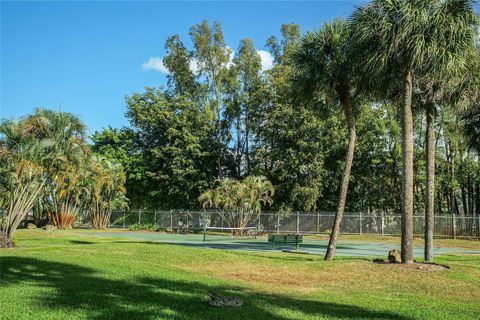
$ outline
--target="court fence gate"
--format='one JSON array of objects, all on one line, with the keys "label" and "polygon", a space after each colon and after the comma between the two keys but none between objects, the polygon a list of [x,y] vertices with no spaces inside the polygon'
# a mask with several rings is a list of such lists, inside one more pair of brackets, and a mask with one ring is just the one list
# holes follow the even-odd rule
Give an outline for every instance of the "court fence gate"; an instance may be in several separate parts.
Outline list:
[{"label": "court fence gate", "polygon": [[[170,211],[152,210],[129,210],[127,211],[116,211],[112,213],[109,226],[113,228],[127,228],[135,224],[150,224],[164,229],[181,230],[201,230],[206,225],[210,227],[230,227],[219,212],[207,211],[174,210]],[[335,212],[317,211],[319,212],[293,212],[289,213],[279,212],[263,212],[246,226],[251,227],[257,227],[259,233],[286,233],[319,234],[329,233],[333,225]],[[341,227],[341,234],[352,234],[401,235],[401,215],[399,214],[348,212],[344,216]],[[480,239],[480,214],[473,216],[453,215],[435,215],[435,237]],[[424,232],[425,216],[418,214],[414,216],[414,236],[423,236]],[[88,217],[82,217],[83,223],[88,223]]]}]

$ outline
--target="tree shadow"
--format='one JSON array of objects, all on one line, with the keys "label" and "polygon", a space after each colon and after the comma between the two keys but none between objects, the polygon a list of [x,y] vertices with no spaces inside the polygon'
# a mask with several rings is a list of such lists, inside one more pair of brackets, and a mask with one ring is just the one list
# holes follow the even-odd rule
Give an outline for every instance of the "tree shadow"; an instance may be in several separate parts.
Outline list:
[{"label": "tree shadow", "polygon": [[[160,318],[193,320],[198,319],[261,319],[280,320],[292,318],[279,311],[317,317],[335,317],[347,319],[396,319],[405,320],[409,318],[390,312],[379,312],[355,306],[304,299],[282,295],[259,294],[242,287],[209,285],[195,281],[189,281],[169,278],[160,274],[155,277],[141,277],[133,279],[124,279],[106,278],[94,269],[76,265],[29,258],[5,256],[0,261],[0,287],[31,284],[37,287],[53,289],[53,294],[28,297],[34,310],[45,309],[66,312],[73,315],[80,311],[88,313],[88,319],[156,319]],[[215,308],[208,305],[207,294],[209,290],[242,297],[246,305],[239,308]]]}]

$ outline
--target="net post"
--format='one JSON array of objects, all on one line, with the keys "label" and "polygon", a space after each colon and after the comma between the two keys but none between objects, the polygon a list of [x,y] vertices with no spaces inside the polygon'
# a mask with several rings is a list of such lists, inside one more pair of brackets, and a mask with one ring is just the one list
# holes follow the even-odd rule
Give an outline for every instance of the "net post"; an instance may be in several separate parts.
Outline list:
[{"label": "net post", "polygon": [[453,238],[456,239],[456,215],[454,212],[452,216],[453,233]]},{"label": "net post", "polygon": [[480,240],[480,213],[479,211],[478,216],[477,227],[478,237]]}]

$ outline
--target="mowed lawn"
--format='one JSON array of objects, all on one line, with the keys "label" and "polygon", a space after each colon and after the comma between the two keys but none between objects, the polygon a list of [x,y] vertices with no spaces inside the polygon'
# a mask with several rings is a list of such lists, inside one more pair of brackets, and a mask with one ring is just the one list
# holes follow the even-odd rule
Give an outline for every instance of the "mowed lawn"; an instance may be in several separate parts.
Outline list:
[{"label": "mowed lawn", "polygon": [[[480,255],[451,255],[438,257],[436,262],[448,265],[451,269],[442,271],[409,270],[390,265],[375,264],[367,259],[338,257],[332,262],[324,262],[321,256],[219,250],[155,243],[130,242],[123,239],[99,238],[82,236],[76,231],[56,231],[49,233],[42,230],[19,230],[16,235],[18,248],[0,251],[0,319],[263,319],[478,319],[480,315]],[[208,291],[241,297],[246,302],[242,308],[215,308],[208,305]],[[471,242],[473,247],[480,246],[479,242]]]}]

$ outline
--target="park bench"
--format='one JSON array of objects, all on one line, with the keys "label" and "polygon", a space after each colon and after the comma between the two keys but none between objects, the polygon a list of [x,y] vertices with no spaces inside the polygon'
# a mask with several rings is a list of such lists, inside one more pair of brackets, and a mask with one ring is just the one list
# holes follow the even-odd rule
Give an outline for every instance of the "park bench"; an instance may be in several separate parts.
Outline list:
[{"label": "park bench", "polygon": [[272,243],[272,251],[274,248],[275,243],[288,244],[295,244],[295,247],[297,251],[299,248],[299,244],[303,242],[303,235],[299,234],[269,234],[268,237],[268,242]]}]

